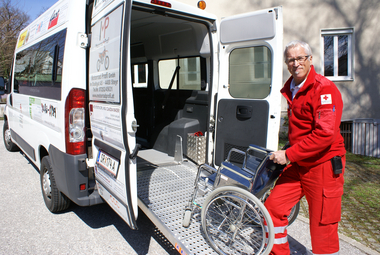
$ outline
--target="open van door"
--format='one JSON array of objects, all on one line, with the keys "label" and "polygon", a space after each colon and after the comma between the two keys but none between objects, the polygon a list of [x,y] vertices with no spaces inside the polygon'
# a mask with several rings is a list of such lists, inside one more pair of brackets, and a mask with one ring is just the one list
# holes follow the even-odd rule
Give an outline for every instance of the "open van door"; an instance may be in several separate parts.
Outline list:
[{"label": "open van door", "polygon": [[[230,17],[222,20],[220,26],[220,62],[217,104],[217,112],[215,136],[214,163],[218,165],[227,158],[227,154],[231,148],[246,149],[250,143],[271,149],[276,151],[278,144],[278,137],[281,109],[281,99],[280,90],[282,86],[282,54],[283,28],[282,7],[278,7]],[[242,158],[236,158],[232,157],[231,161],[242,162]]]},{"label": "open van door", "polygon": [[98,190],[103,199],[120,215],[131,228],[135,230],[138,209],[137,204],[136,156],[137,152],[135,134],[137,126],[134,113],[132,90],[130,73],[129,46],[131,1],[95,1],[93,10],[91,32],[92,32],[89,64],[89,110],[92,135],[92,142],[95,177]]}]

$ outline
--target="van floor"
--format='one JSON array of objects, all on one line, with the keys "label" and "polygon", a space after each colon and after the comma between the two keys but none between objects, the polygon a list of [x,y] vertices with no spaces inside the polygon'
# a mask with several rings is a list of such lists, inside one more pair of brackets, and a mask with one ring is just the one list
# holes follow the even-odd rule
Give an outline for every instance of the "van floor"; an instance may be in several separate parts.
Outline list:
[{"label": "van floor", "polygon": [[188,203],[194,190],[194,184],[198,169],[197,165],[192,162],[184,160],[182,163],[175,162],[173,157],[167,156],[167,154],[154,150],[143,150],[138,153],[139,158],[137,162],[138,166],[137,178],[138,190],[138,203],[140,208],[160,230],[165,237],[173,244],[177,244],[188,254],[217,254],[207,243],[201,233],[201,224],[200,209],[195,209],[192,216],[190,225],[187,229],[182,226],[182,221],[185,210],[185,207]]}]

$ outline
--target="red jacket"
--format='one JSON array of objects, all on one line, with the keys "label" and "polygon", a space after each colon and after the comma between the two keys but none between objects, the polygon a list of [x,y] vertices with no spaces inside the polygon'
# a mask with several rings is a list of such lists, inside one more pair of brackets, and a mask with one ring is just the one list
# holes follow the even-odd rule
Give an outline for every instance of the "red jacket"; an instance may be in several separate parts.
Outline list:
[{"label": "red jacket", "polygon": [[307,79],[292,101],[292,94],[290,90],[290,85],[292,77],[286,82],[281,92],[288,102],[289,134],[288,136],[291,147],[286,150],[286,155],[291,162],[295,162],[302,166],[314,166],[329,160],[335,156],[342,156],[345,154],[344,141],[340,133],[340,127],[343,105],[342,97],[338,89],[334,83],[323,76],[316,73],[312,65]]}]

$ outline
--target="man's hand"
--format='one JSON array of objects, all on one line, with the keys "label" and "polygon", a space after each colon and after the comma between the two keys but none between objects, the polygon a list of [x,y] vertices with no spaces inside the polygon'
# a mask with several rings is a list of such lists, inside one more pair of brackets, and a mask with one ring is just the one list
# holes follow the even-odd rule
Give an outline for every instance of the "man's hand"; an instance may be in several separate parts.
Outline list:
[{"label": "man's hand", "polygon": [[273,162],[279,164],[284,165],[289,163],[289,161],[287,157],[286,158],[285,150],[281,150],[279,151],[273,152],[270,156],[269,160],[273,160]]}]

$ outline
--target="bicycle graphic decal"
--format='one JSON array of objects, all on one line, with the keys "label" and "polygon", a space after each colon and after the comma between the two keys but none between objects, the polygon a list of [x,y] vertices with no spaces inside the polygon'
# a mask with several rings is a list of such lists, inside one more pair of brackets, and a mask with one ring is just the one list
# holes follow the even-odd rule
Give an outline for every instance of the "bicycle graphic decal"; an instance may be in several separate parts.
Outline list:
[{"label": "bicycle graphic decal", "polygon": [[105,47],[104,48],[103,52],[99,53],[99,59],[97,61],[97,71],[99,71],[101,66],[101,65],[105,64],[104,65],[105,70],[108,70],[109,64],[109,58],[107,54],[108,50],[107,51]]}]

